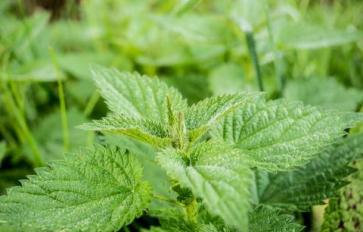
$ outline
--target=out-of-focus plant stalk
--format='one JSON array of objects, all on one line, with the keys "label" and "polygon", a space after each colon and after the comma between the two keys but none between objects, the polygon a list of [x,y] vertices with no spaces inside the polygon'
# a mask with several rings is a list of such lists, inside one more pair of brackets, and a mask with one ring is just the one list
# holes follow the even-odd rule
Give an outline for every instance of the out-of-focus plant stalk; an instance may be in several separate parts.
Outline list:
[{"label": "out-of-focus plant stalk", "polygon": [[262,77],[260,65],[258,58],[257,52],[256,45],[253,32],[251,31],[247,31],[246,34],[246,40],[248,48],[253,64],[258,85],[258,87],[260,91],[264,91],[264,87]]},{"label": "out-of-focus plant stalk", "polygon": [[8,78],[8,74],[6,71],[7,63],[9,56],[5,55],[3,66],[1,67],[3,71],[3,75],[0,79],[3,78],[0,82],[0,89],[3,94],[5,104],[5,108],[8,112],[8,114],[15,118],[15,123],[12,125],[18,137],[22,143],[28,143],[32,152],[33,156],[33,164],[35,167],[43,165],[43,162],[41,154],[36,141],[31,132],[27,123],[25,116],[21,111],[9,86],[8,85],[9,80]]},{"label": "out-of-focus plant stalk", "polygon": [[266,22],[269,39],[270,47],[271,47],[274,58],[275,74],[276,78],[277,88],[278,97],[282,97],[283,96],[283,92],[285,80],[283,72],[282,67],[281,55],[276,49],[275,43],[272,30],[270,14],[268,2],[266,0],[265,4],[265,8]]},{"label": "out-of-focus plant stalk", "polygon": [[69,131],[67,113],[65,98],[63,84],[61,76],[61,72],[57,61],[55,51],[52,49],[50,49],[50,53],[52,60],[52,62],[57,74],[58,90],[61,116],[62,128],[63,136],[64,150],[67,152],[69,149]]}]

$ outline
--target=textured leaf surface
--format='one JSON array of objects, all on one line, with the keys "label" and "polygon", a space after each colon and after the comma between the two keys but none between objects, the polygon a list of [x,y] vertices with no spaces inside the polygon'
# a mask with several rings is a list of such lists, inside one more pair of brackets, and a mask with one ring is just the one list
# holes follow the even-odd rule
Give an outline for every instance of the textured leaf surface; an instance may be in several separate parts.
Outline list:
[{"label": "textured leaf surface", "polygon": [[220,119],[228,113],[234,110],[238,107],[242,107],[248,103],[255,101],[262,95],[258,93],[246,93],[244,94],[227,95],[208,98],[193,105],[187,110],[186,115],[186,124],[187,128],[191,130],[192,137],[196,137],[204,132],[217,122]]},{"label": "textured leaf surface", "polygon": [[[156,151],[150,146],[144,143],[129,138],[125,136],[114,136],[110,135],[104,137],[107,144],[114,145],[121,147],[128,150],[137,158],[144,168],[144,178],[152,187],[153,193],[174,199],[176,196],[176,192],[172,191],[172,187],[168,177],[164,169],[158,165],[155,159],[156,157]],[[149,207],[149,210],[154,210],[159,207],[164,205],[167,202],[154,199]]]},{"label": "textured leaf surface", "polygon": [[105,99],[110,110],[117,114],[123,114],[127,117],[138,119],[142,118],[163,123],[168,123],[167,98],[169,98],[171,103],[171,109],[177,112],[185,110],[187,106],[186,102],[178,91],[162,82],[157,79],[153,79],[146,76],[141,76],[136,73],[121,73],[115,69],[97,68],[93,70],[93,77],[99,89],[101,94]]},{"label": "textured leaf surface", "polygon": [[353,166],[360,170],[349,178],[350,184],[346,186],[341,190],[339,192],[338,198],[329,199],[329,206],[325,209],[324,216],[324,220],[321,231],[326,232],[335,231],[339,231],[342,227],[346,231],[363,231],[363,171],[363,164],[362,159]]},{"label": "textured leaf surface", "polygon": [[144,142],[157,146],[163,146],[169,143],[171,141],[167,137],[167,129],[162,125],[160,123],[142,119],[127,118],[122,115],[110,115],[100,120],[95,120],[91,123],[88,123],[81,126],[82,129],[99,131],[108,132],[114,134],[123,134],[138,140]]},{"label": "textured leaf surface", "polygon": [[329,78],[330,79],[314,78],[309,79],[290,81],[287,86],[285,96],[289,99],[296,100],[300,100],[307,104],[318,106],[321,106],[325,108],[338,110],[351,111],[355,111],[359,103],[363,101],[363,93],[355,89],[348,89],[339,83],[335,79]]},{"label": "textured leaf surface", "polygon": [[270,181],[267,187],[261,193],[261,202],[271,204],[286,205],[305,209],[313,205],[322,204],[324,199],[336,196],[337,190],[348,183],[344,178],[353,173],[356,170],[349,166],[353,161],[363,157],[363,133],[343,139],[338,143],[320,154],[320,155],[305,166],[294,171],[275,174],[269,177]]},{"label": "textured leaf surface", "polygon": [[362,115],[353,113],[338,113],[330,111],[322,111],[310,106],[304,106],[299,102],[276,101],[267,102],[259,101],[254,103],[250,103],[228,115],[212,132],[212,136],[233,145],[242,150],[247,156],[253,166],[269,170],[284,170],[305,164],[325,147],[344,134],[344,129],[352,126],[355,122],[363,120]]},{"label": "textured leaf surface", "polygon": [[67,157],[65,161],[57,162],[50,168],[37,169],[37,176],[29,176],[28,180],[22,181],[22,186],[10,188],[6,196],[0,197],[0,222],[16,227],[21,231],[114,231],[129,223],[136,217],[141,214],[142,210],[147,206],[150,199],[150,186],[141,180],[142,176],[142,169],[138,162],[130,155],[116,149],[98,147],[93,150],[85,150],[76,155]]},{"label": "textured leaf surface", "polygon": [[180,210],[162,209],[164,210],[160,210],[153,212],[152,211],[152,215],[158,217],[159,221],[161,225],[160,227],[153,227],[148,231],[153,231],[153,232],[157,231],[190,232],[216,232],[218,231],[216,227],[210,223],[206,224],[201,221],[197,222],[199,223],[187,221],[185,213],[178,211]]},{"label": "textured leaf surface", "polygon": [[181,182],[181,184],[191,189],[195,195],[202,198],[210,212],[223,218],[228,225],[239,227],[247,227],[247,214],[249,207],[249,190],[251,181],[252,173],[242,160],[241,155],[239,151],[231,149],[221,144],[209,142],[198,145],[187,154],[183,154],[173,149],[166,149],[158,155],[158,160],[161,165],[167,172],[169,176]]},{"label": "textured leaf surface", "polygon": [[268,231],[273,232],[297,232],[303,230],[303,226],[296,223],[291,215],[285,214],[281,214],[278,209],[270,207],[265,206],[263,207],[257,207],[254,211],[250,213],[249,218],[250,223],[249,226],[249,231],[256,232],[264,232]]}]

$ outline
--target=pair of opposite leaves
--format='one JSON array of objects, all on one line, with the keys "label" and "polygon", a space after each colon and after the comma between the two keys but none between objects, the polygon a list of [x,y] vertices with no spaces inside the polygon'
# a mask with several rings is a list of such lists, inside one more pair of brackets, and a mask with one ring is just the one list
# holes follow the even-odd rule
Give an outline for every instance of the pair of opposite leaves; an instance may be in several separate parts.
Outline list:
[{"label": "pair of opposite leaves", "polygon": [[[97,68],[94,72],[94,79],[112,114],[102,119],[83,126],[82,128],[123,134],[156,147],[160,151],[157,160],[170,176],[191,189],[195,195],[201,197],[210,212],[221,217],[227,225],[234,227],[246,226],[250,192],[248,187],[252,179],[252,172],[249,167],[255,167],[268,171],[282,171],[303,165],[329,144],[333,142],[343,134],[344,130],[363,118],[358,114],[321,111],[316,108],[282,100],[266,102],[259,93],[249,93],[212,97],[188,107],[187,103],[177,91],[158,80],[133,74],[120,73],[112,69]],[[113,148],[96,147],[65,158],[63,161],[56,162],[49,168],[36,169],[37,174],[22,182],[23,186],[10,188],[7,195],[0,198],[0,221],[2,227],[23,230],[78,230],[113,231],[129,223],[146,208],[152,197],[152,192],[149,184],[142,180],[142,167],[133,156]],[[172,148],[176,138],[183,146],[179,149]],[[212,140],[205,141],[207,134]],[[188,158],[190,162],[185,162],[184,156]]]}]

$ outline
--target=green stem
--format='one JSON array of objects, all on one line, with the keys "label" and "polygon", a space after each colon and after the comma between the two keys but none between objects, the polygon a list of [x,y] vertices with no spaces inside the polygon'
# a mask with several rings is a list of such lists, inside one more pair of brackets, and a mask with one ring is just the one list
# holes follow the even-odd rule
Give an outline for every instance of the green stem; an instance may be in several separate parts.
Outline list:
[{"label": "green stem", "polygon": [[14,100],[9,90],[6,85],[5,85],[3,89],[5,94],[4,93],[8,112],[14,116],[16,121],[19,125],[21,131],[18,132],[20,138],[24,136],[27,141],[29,144],[32,151],[35,166],[41,166],[43,163],[40,152],[35,139],[34,138],[27,124],[25,119],[21,113],[16,105]]},{"label": "green stem", "polygon": [[[9,115],[13,115],[16,123],[14,123],[13,127],[17,134],[21,142],[27,141],[29,145],[33,155],[33,162],[34,166],[39,166],[43,165],[41,154],[36,141],[31,132],[27,124],[26,119],[18,107],[12,93],[8,86],[6,82],[0,82],[0,89],[4,94],[5,105],[5,109],[7,110]],[[6,67],[9,56],[5,56],[2,69],[4,70],[3,74],[4,76],[3,80],[8,80],[7,76]]]},{"label": "green stem", "polygon": [[247,44],[249,51],[253,64],[255,71],[257,81],[258,85],[260,91],[264,91],[264,87],[262,77],[260,66],[257,53],[255,41],[254,37],[253,32],[249,31],[247,32],[246,33],[246,38]]},{"label": "green stem", "polygon": [[14,150],[18,147],[16,142],[12,135],[11,134],[4,126],[0,124],[0,131],[4,137],[8,144],[10,148]]},{"label": "green stem", "polygon": [[83,112],[86,117],[87,117],[91,114],[97,103],[100,97],[99,93],[96,90],[92,95],[88,101],[86,106],[84,112]]},{"label": "green stem", "polygon": [[278,97],[282,97],[283,95],[283,90],[285,81],[284,79],[283,70],[282,72],[280,57],[276,49],[275,43],[274,39],[271,25],[270,21],[269,6],[267,1],[266,0],[265,7],[265,13],[266,17],[267,27],[269,38],[270,47],[271,47],[273,53],[274,59],[275,73],[277,85]]},{"label": "green stem", "polygon": [[[28,22],[26,20],[26,11],[24,7],[24,4],[22,0],[18,0],[17,3],[19,7],[20,10],[21,20],[20,20],[23,25],[28,38],[31,40],[32,38],[32,34],[31,36],[32,29]],[[22,63],[24,62],[19,55],[24,49],[24,46],[25,42],[22,42],[19,47],[16,46],[15,50],[14,48],[14,52],[17,58],[22,61]],[[33,43],[29,43],[30,51],[30,53],[34,59],[36,53],[34,48]]]},{"label": "green stem", "polygon": [[51,49],[50,52],[52,60],[52,62],[57,74],[58,92],[59,96],[59,100],[61,116],[62,129],[64,146],[64,150],[66,153],[69,149],[69,131],[67,113],[65,98],[63,84],[62,80],[59,66],[56,57],[55,53],[53,49]]},{"label": "green stem", "polygon": [[25,114],[25,104],[22,96],[18,88],[18,85],[14,82],[10,82],[10,87],[12,91],[13,96],[16,103],[17,104],[20,111],[24,116]]},{"label": "green stem", "polygon": [[58,80],[58,89],[60,105],[61,116],[62,128],[64,144],[64,150],[67,151],[68,151],[69,147],[69,138],[68,121],[66,107],[65,99],[64,94],[63,82],[59,79]]}]

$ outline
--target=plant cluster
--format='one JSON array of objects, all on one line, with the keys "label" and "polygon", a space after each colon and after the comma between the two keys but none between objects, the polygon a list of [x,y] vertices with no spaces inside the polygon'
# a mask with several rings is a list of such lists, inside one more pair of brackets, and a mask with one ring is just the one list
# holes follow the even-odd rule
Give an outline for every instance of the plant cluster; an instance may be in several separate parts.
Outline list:
[{"label": "plant cluster", "polygon": [[292,210],[304,210],[334,195],[336,190],[345,184],[345,178],[355,170],[348,165],[363,153],[363,135],[343,138],[344,130],[363,120],[363,114],[334,112],[283,100],[266,101],[261,93],[244,93],[218,96],[206,99],[190,106],[177,90],[158,80],[132,73],[121,73],[116,70],[98,67],[93,70],[94,80],[112,113],[104,118],[82,125],[83,129],[101,131],[108,134],[123,135],[130,139],[150,145],[155,150],[154,155],[143,154],[159,171],[165,171],[166,175],[160,175],[147,178],[143,176],[143,169],[149,169],[147,162],[139,159],[128,146],[96,145],[90,149],[83,149],[76,153],[67,155],[64,160],[53,163],[50,167],[37,169],[35,175],[22,182],[22,187],[9,188],[7,195],[0,198],[0,216],[3,227],[17,231],[117,231],[143,214],[159,219],[161,226],[151,226],[150,231],[264,231],[264,227],[274,231],[300,231],[303,227],[294,222],[290,215],[281,213],[281,209]]},{"label": "plant cluster", "polygon": [[0,232],[23,231],[300,231],[363,231],[362,161],[363,147],[362,107],[363,99],[363,3],[359,0],[332,1],[286,0],[235,0],[213,1],[189,0],[86,0],[43,1],[23,0],[0,0]]}]

